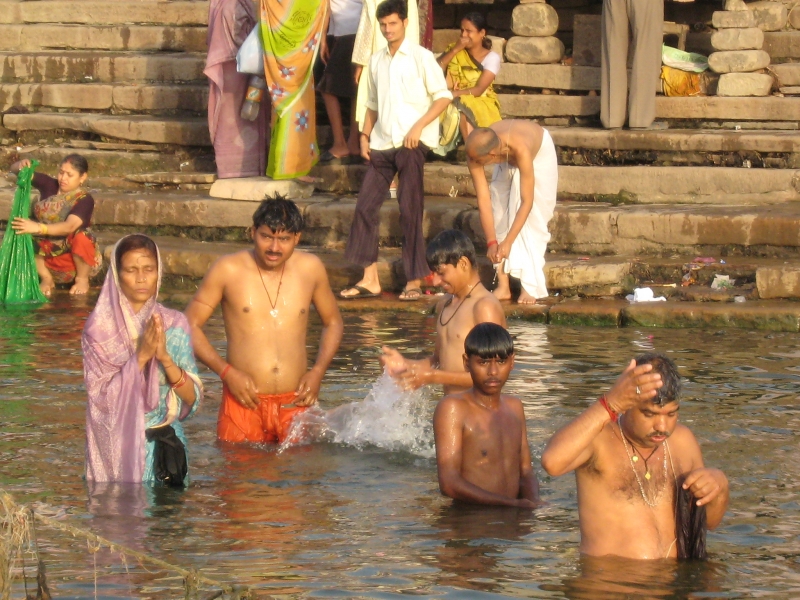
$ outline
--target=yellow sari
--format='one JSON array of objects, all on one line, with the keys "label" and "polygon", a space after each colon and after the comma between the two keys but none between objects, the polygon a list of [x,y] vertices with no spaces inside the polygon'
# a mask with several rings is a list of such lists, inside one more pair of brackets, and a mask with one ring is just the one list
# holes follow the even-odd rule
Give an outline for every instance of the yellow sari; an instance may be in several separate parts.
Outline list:
[{"label": "yellow sari", "polygon": [[[440,116],[441,131],[440,146],[433,150],[436,155],[445,156],[457,146],[461,136],[458,128],[459,114],[464,114],[468,122],[474,127],[487,127],[496,122],[501,120],[499,101],[491,83],[480,96],[462,95],[455,99]],[[448,65],[447,74],[454,85],[453,89],[468,89],[475,86],[483,73],[484,69],[482,65],[474,60],[464,48],[455,55]],[[449,52],[455,45],[451,44],[445,52]]]},{"label": "yellow sari", "polygon": [[266,175],[274,179],[287,179],[306,175],[318,160],[319,152],[316,136],[315,92],[312,83],[312,68],[318,52],[328,3],[321,0],[261,0],[261,30],[265,53],[265,73],[273,108],[271,140]]}]

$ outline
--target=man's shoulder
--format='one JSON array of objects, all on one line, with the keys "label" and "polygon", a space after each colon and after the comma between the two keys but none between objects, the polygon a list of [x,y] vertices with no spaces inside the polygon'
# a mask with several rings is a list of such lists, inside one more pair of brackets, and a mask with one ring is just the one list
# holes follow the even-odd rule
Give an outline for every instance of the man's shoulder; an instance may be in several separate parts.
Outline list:
[{"label": "man's shoulder", "polygon": [[321,259],[313,253],[302,250],[295,250],[290,259],[291,264],[289,265],[294,269],[302,270],[303,274],[318,274],[322,271],[325,271],[325,266]]},{"label": "man's shoulder", "polygon": [[440,419],[445,417],[445,415],[456,415],[461,412],[469,406],[469,399],[466,395],[467,392],[457,392],[444,396],[437,404],[434,413],[434,419]]},{"label": "man's shoulder", "polygon": [[249,267],[254,268],[247,263],[254,263],[250,250],[243,250],[233,253],[224,255],[217,259],[211,268],[211,272],[213,272],[218,276],[241,276],[242,271]]}]

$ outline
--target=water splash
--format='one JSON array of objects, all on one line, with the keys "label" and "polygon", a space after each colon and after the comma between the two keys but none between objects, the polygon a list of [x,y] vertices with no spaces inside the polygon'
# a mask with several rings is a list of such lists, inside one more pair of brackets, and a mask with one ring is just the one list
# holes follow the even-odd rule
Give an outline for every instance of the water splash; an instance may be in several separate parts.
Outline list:
[{"label": "water splash", "polygon": [[347,445],[361,449],[369,445],[393,451],[403,451],[427,458],[435,456],[432,427],[432,416],[433,404],[423,390],[405,391],[385,372],[376,380],[364,401],[350,403],[325,411],[316,406],[297,416],[286,439],[279,448],[278,453],[294,446],[322,441]]}]

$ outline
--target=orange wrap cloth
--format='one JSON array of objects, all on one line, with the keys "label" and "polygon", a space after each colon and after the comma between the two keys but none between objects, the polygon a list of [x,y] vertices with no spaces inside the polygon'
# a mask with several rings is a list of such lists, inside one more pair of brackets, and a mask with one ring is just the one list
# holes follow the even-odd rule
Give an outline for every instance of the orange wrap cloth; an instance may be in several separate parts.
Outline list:
[{"label": "orange wrap cloth", "polygon": [[309,407],[284,407],[297,399],[294,391],[282,394],[258,394],[260,402],[256,409],[249,409],[242,406],[235,398],[226,385],[223,385],[223,397],[218,418],[217,435],[220,440],[230,442],[281,443],[287,437],[293,420],[296,415],[304,411]]},{"label": "orange wrap cloth", "polygon": [[50,255],[50,239],[42,238],[38,240],[40,252],[45,258],[45,264],[52,274],[54,279],[57,283],[68,283],[74,280],[76,273],[76,268],[73,255],[77,255],[92,268],[90,276],[96,275],[100,268],[102,261],[99,248],[91,235],[81,230],[69,235],[65,240],[70,251],[54,256]]}]

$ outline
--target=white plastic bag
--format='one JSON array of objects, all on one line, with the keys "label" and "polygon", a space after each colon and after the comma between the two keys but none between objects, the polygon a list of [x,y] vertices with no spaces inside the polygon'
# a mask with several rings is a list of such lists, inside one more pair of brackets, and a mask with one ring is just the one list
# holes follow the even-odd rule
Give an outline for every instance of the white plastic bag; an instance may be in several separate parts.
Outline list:
[{"label": "white plastic bag", "polygon": [[708,68],[708,58],[700,54],[687,52],[664,45],[662,45],[662,63],[667,66],[684,71],[696,73],[705,72]]},{"label": "white plastic bag", "polygon": [[238,72],[264,77],[264,62],[263,47],[260,32],[260,24],[256,24],[239,49],[236,59]]}]

